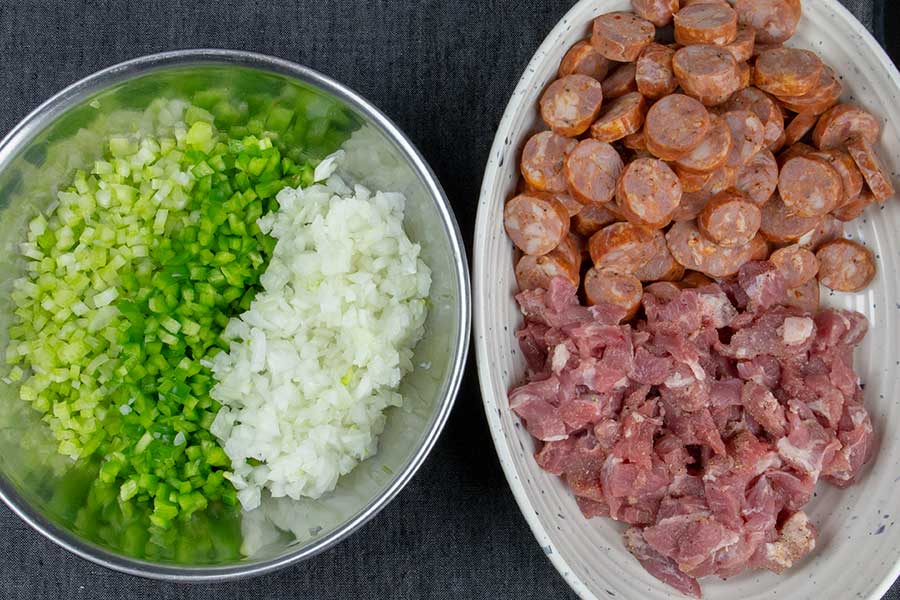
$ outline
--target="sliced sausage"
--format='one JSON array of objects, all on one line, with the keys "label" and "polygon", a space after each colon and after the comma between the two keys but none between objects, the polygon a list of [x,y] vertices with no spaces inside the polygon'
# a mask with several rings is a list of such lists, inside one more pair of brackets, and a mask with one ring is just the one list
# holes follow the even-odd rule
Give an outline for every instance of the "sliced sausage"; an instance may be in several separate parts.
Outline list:
[{"label": "sliced sausage", "polygon": [[715,281],[708,276],[698,271],[691,270],[687,270],[684,276],[678,284],[683,288],[696,288],[715,283]]},{"label": "sliced sausage", "polygon": [[808,156],[814,154],[816,150],[813,147],[801,142],[794,144],[779,154],[776,159],[780,169],[785,163],[793,158],[800,156]]},{"label": "sliced sausage", "polygon": [[679,179],[667,164],[655,158],[639,158],[628,164],[619,179],[616,189],[616,203],[629,222],[652,229],[660,229],[666,226],[671,220],[672,215],[681,201],[682,191]]},{"label": "sliced sausage", "polygon": [[545,91],[540,101],[541,114],[544,121],[554,132],[564,136],[576,136],[586,131],[600,113],[603,97],[602,85],[596,80],[586,75],[574,74],[555,80]]},{"label": "sliced sausage", "polygon": [[801,9],[800,0],[737,0],[734,5],[740,24],[755,29],[758,41],[763,44],[779,44],[785,42],[794,35],[801,17]]},{"label": "sliced sausage", "polygon": [[580,212],[572,218],[571,225],[572,229],[579,235],[585,237],[589,237],[604,227],[619,220],[617,215],[604,206],[596,204],[588,204],[582,208]]},{"label": "sliced sausage", "polygon": [[759,152],[745,165],[738,172],[734,187],[760,208],[764,206],[771,197],[777,187],[779,171],[775,158],[769,150],[764,149]]},{"label": "sliced sausage", "polygon": [[681,168],[676,163],[675,172],[678,177],[682,186],[683,193],[692,193],[701,191],[712,176],[712,172],[694,172],[685,170]]},{"label": "sliced sausage", "polygon": [[712,45],[693,45],[680,48],[673,57],[673,69],[678,81],[685,93],[698,99],[706,106],[715,106],[724,102],[741,87],[740,73],[737,64],[732,54],[723,48]]},{"label": "sliced sausage", "polygon": [[805,95],[812,90],[819,81],[824,67],[820,58],[811,51],[794,48],[777,48],[763,51],[755,61],[754,82],[757,87],[778,97],[796,97]]},{"label": "sliced sausage", "polygon": [[739,83],[740,81],[739,90],[750,87],[753,79],[753,69],[747,62],[738,62]]},{"label": "sliced sausage", "polygon": [[799,114],[810,115],[821,115],[837,103],[843,91],[843,85],[832,68],[824,64],[818,83],[808,92],[802,96],[788,97],[783,96],[779,98],[783,105],[790,110]]},{"label": "sliced sausage", "polygon": [[876,272],[874,256],[869,249],[855,241],[844,239],[839,239],[828,243],[821,247],[816,254],[819,264],[819,281],[827,287],[833,290],[843,292],[856,292],[866,288],[874,278]]},{"label": "sliced sausage", "polygon": [[541,256],[523,255],[517,262],[515,268],[515,276],[520,290],[526,290],[539,288],[548,289],[551,281],[554,277],[564,277],[576,287],[580,284],[580,271],[576,266],[567,260],[563,253],[555,249],[549,253]]},{"label": "sliced sausage", "polygon": [[601,85],[605,100],[610,100],[620,97],[637,90],[636,77],[636,67],[635,63],[627,63],[621,65],[611,72]]},{"label": "sliced sausage", "polygon": [[664,160],[675,160],[685,155],[699,145],[706,136],[710,121],[708,111],[700,102],[693,98],[680,94],[672,94],[657,101],[648,111],[645,122],[644,132],[647,149],[654,155]]},{"label": "sliced sausage", "polygon": [[624,321],[630,320],[636,313],[639,308],[643,294],[643,289],[640,281],[633,275],[606,268],[591,268],[586,272],[584,280],[584,290],[588,305],[596,305],[604,302],[624,308],[627,312]]},{"label": "sliced sausage", "polygon": [[722,192],[711,198],[697,218],[697,227],[707,238],[720,246],[731,248],[748,244],[758,232],[761,220],[761,212],[758,206],[739,193]]},{"label": "sliced sausage", "polygon": [[823,150],[841,147],[854,137],[860,137],[873,144],[879,139],[881,127],[877,119],[866,111],[854,105],[846,104],[838,104],[824,113],[819,120],[813,132],[812,141],[816,147]]},{"label": "sliced sausage", "polygon": [[648,263],[636,271],[633,275],[643,282],[668,281],[679,281],[683,276],[685,271],[684,267],[677,262],[671,254],[669,250],[664,236],[660,235],[658,238],[657,247],[655,251],[654,256]]},{"label": "sliced sausage", "polygon": [[683,193],[681,203],[673,215],[673,221],[686,221],[695,219],[700,213],[712,197],[735,185],[736,179],[736,170],[724,166],[712,172],[701,190],[697,192]]},{"label": "sliced sausage", "polygon": [[656,245],[656,237],[662,234],[633,224],[620,222],[612,224],[602,229],[591,237],[588,244],[589,252],[595,266],[599,268],[611,268],[624,273],[634,273],[652,259]]},{"label": "sliced sausage", "polygon": [[650,99],[657,99],[674,92],[678,85],[678,81],[675,77],[672,65],[672,61],[675,51],[671,48],[653,42],[645,48],[638,59],[636,64],[635,79],[637,90],[646,97]]},{"label": "sliced sausage", "polygon": [[749,244],[750,248],[750,261],[760,261],[767,260],[771,252],[771,244],[761,234],[757,234],[751,241]]},{"label": "sliced sausage", "polygon": [[798,245],[792,245],[777,250],[770,255],[769,259],[783,275],[787,288],[799,288],[816,277],[819,268],[818,261],[814,253]]},{"label": "sliced sausage", "polygon": [[734,41],[737,35],[737,15],[731,7],[718,4],[703,3],[684,7],[674,15],[674,33],[676,42],[685,46],[695,44],[712,44],[723,46]]},{"label": "sliced sausage", "polygon": [[791,288],[786,291],[786,298],[782,303],[786,306],[796,307],[807,312],[814,313],[818,311],[820,303],[820,287],[818,279],[814,278],[798,288]]},{"label": "sliced sausage", "polygon": [[738,91],[723,105],[726,111],[745,110],[752,112],[758,117],[764,128],[764,142],[767,148],[775,152],[783,144],[784,126],[784,118],[781,110],[774,99],[763,91],[753,87],[749,87]]},{"label": "sliced sausage", "polygon": [[747,110],[735,110],[724,113],[722,116],[730,130],[732,141],[731,147],[725,165],[733,169],[739,169],[745,165],[758,153],[763,149],[765,142],[765,130],[762,123],[755,113]]},{"label": "sliced sausage", "polygon": [[833,217],[843,222],[850,222],[860,217],[867,207],[877,202],[875,198],[867,188],[854,198],[831,213]]},{"label": "sliced sausage", "polygon": [[885,169],[870,142],[862,136],[850,139],[847,143],[846,148],[859,169],[873,195],[878,202],[882,203],[895,194],[895,189]]},{"label": "sliced sausage", "polygon": [[800,217],[788,210],[776,192],[762,208],[760,232],[768,241],[778,244],[792,243],[797,241],[806,234],[812,232],[821,221],[821,217]]},{"label": "sliced sausage", "polygon": [[558,192],[566,192],[566,183],[563,171],[566,158],[578,142],[550,131],[545,131],[532,136],[524,147],[521,162],[521,171],[527,183],[537,191]]},{"label": "sliced sausage", "polygon": [[749,61],[753,55],[754,50],[756,33],[754,29],[743,26],[738,28],[736,37],[733,41],[725,46],[725,49],[732,53],[735,59],[739,63]]},{"label": "sliced sausage", "polygon": [[800,246],[813,252],[815,252],[825,244],[844,237],[844,224],[840,221],[829,214],[821,218],[816,226],[809,232],[801,237],[797,242]]},{"label": "sliced sausage", "polygon": [[622,140],[623,147],[639,152],[646,152],[647,150],[645,141],[643,131],[639,131],[625,136]]},{"label": "sliced sausage", "polygon": [[607,105],[589,130],[592,137],[602,142],[610,142],[618,140],[639,130],[643,125],[646,112],[646,104],[643,96],[638,92],[632,92],[614,100]]},{"label": "sliced sausage", "polygon": [[653,41],[655,34],[655,29],[652,23],[629,12],[613,12],[601,15],[594,20],[593,25],[592,44],[602,55],[611,60],[622,62],[634,62],[646,45]]},{"label": "sliced sausage", "polygon": [[701,143],[687,154],[679,158],[675,162],[678,168],[697,173],[708,173],[724,165],[728,157],[732,144],[731,130],[725,120],[717,115],[710,115],[710,124],[706,135]]},{"label": "sliced sausage", "polygon": [[730,248],[719,246],[701,234],[695,222],[691,221],[673,223],[666,236],[669,249],[676,261],[688,269],[701,272],[709,277],[718,278],[728,277],[737,273],[741,266],[750,260],[753,249],[751,244]]},{"label": "sliced sausage", "polygon": [[785,129],[785,135],[784,144],[790,146],[805,138],[810,131],[814,128],[818,120],[817,116],[813,114],[802,113],[796,115],[787,126]]},{"label": "sliced sausage", "polygon": [[503,223],[506,228],[506,233],[519,250],[533,256],[541,256],[556,248],[569,232],[569,213],[559,200],[544,192],[525,192],[511,199],[503,209]]},{"label": "sliced sausage", "polygon": [[789,211],[801,217],[820,217],[840,206],[843,195],[843,184],[839,175],[828,161],[814,155],[794,157],[784,164],[779,175],[778,189],[782,200]]},{"label": "sliced sausage", "polygon": [[568,189],[574,198],[583,204],[600,204],[608,202],[614,196],[616,183],[624,167],[621,157],[615,149],[609,144],[592,139],[585,139],[577,144],[568,156],[564,168],[564,175],[566,179]]},{"label": "sliced sausage", "polygon": [[586,75],[601,82],[607,75],[611,65],[610,61],[599,53],[592,45],[589,40],[581,40],[572,46],[567,52],[561,61],[558,74],[559,78],[574,74]]},{"label": "sliced sausage", "polygon": [[658,281],[644,286],[644,297],[649,294],[663,301],[668,302],[680,295],[682,288],[678,285],[670,281]]},{"label": "sliced sausage", "polygon": [[703,4],[716,4],[722,6],[726,6],[730,7],[732,5],[726,0],[681,0],[681,8],[685,8],[689,6]]},{"label": "sliced sausage", "polygon": [[566,209],[570,217],[573,217],[583,210],[584,206],[569,193],[555,193],[554,196]]},{"label": "sliced sausage", "polygon": [[708,191],[702,188],[699,192],[683,192],[682,199],[680,205],[673,215],[672,220],[676,222],[691,221],[695,220],[706,205],[712,196]]},{"label": "sliced sausage", "polygon": [[679,0],[632,0],[632,6],[635,13],[640,17],[650,22],[657,27],[663,27],[669,24],[672,20],[673,15],[679,11]]},{"label": "sliced sausage", "polygon": [[864,179],[862,174],[850,154],[841,150],[825,150],[813,153],[813,156],[821,157],[828,161],[839,175],[842,181],[843,192],[842,199],[838,207],[842,206],[854,199],[861,193],[864,183]]}]

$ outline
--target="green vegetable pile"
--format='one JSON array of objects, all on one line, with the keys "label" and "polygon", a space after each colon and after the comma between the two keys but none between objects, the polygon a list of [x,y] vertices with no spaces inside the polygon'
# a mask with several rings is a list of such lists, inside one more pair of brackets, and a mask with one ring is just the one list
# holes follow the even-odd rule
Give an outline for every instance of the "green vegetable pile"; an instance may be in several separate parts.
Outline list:
[{"label": "green vegetable pile", "polygon": [[208,396],[214,380],[204,364],[226,345],[221,336],[228,319],[248,309],[275,242],[261,233],[255,221],[276,207],[275,195],[283,188],[310,185],[315,161],[308,153],[286,145],[300,137],[334,135],[324,118],[325,131],[309,133],[310,124],[285,107],[267,105],[264,119],[248,119],[221,91],[197,92],[194,105],[179,100],[155,102],[151,109],[170,116],[156,132],[108,136],[102,158],[88,171],[77,171],[54,205],[31,221],[21,250],[27,261],[26,275],[15,282],[12,297],[16,310],[6,354],[10,381],[20,383],[20,397],[41,413],[58,444],[58,451],[78,462],[69,487],[90,483],[75,524],[89,529],[95,520],[106,523],[100,538],[112,538],[128,553],[144,557],[186,558],[172,543],[172,529],[196,529],[236,503],[236,492],[226,478],[231,462],[208,430],[220,406]]}]

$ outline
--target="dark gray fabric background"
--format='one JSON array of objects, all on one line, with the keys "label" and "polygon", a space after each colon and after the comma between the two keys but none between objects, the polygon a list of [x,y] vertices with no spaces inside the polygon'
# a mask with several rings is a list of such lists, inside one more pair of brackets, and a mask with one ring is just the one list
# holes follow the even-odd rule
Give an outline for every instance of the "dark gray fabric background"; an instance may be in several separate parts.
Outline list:
[{"label": "dark gray fabric background", "polygon": [[[409,134],[436,171],[450,197],[470,248],[482,171],[496,125],[522,69],[543,38],[573,0],[418,1],[380,0],[224,0],[196,2],[188,0],[61,1],[0,0],[0,136],[53,92],[103,67],[144,54],[181,48],[216,47],[258,51],[306,64],[349,85],[380,107]],[[73,598],[104,600],[123,598],[174,599],[381,598],[570,598],[574,596],[535,543],[500,471],[484,419],[471,356],[468,376],[447,429],[420,473],[389,507],[351,538],[317,558],[268,576],[228,584],[192,586],[158,583],[111,572],[66,553],[27,527],[0,505],[0,599]],[[896,0],[842,0],[881,39]],[[822,590],[822,598],[841,598],[840,590]],[[885,597],[900,600],[900,585]]]}]

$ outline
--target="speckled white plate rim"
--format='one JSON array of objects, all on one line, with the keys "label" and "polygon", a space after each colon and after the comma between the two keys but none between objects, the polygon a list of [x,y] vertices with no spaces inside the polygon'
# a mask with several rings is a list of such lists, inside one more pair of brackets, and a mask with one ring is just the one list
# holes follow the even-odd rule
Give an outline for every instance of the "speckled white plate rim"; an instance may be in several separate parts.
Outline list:
[{"label": "speckled white plate rim", "polygon": [[[534,83],[532,73],[571,26],[572,17],[583,11],[583,5],[594,5],[594,14],[605,12],[602,6],[605,0],[580,0],[562,18],[548,34],[527,65],[512,95],[499,124],[488,158],[482,183],[476,220],[473,259],[474,325],[476,359],[482,397],[490,431],[500,463],[517,503],[533,534],[554,566],[580,598],[600,600],[574,572],[556,548],[529,499],[513,463],[510,446],[503,434],[499,411],[508,410],[504,398],[496,398],[493,391],[497,373],[489,358],[486,338],[489,330],[486,323],[484,285],[491,285],[492,279],[487,271],[486,256],[482,247],[489,234],[491,225],[486,207],[491,201],[490,195],[499,171],[497,160],[509,143],[513,118],[521,110],[533,110],[535,98],[526,98],[528,90]],[[839,15],[865,45],[865,51],[877,57],[896,89],[900,89],[900,73],[885,51],[852,13],[836,0],[815,0]],[[867,596],[866,600],[880,600],[900,574],[900,554],[898,554],[888,576]]]}]

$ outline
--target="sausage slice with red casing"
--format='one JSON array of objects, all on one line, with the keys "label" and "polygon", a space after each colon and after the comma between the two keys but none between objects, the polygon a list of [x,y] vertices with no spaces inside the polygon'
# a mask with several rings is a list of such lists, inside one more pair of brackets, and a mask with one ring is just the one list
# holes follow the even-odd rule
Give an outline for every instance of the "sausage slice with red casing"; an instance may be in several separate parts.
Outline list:
[{"label": "sausage slice with red casing", "polygon": [[585,237],[589,237],[604,227],[619,220],[618,215],[607,208],[612,205],[588,204],[576,215],[571,219],[571,228],[579,235]]},{"label": "sausage slice with red casing", "polygon": [[765,144],[765,130],[762,123],[755,113],[748,110],[734,110],[724,113],[722,116],[731,132],[732,144],[725,165],[733,169],[739,169],[748,163],[756,154],[762,150]]},{"label": "sausage slice with red casing", "polygon": [[762,208],[760,232],[767,240],[776,244],[795,243],[805,235],[813,231],[822,220],[822,217],[801,217],[789,211],[776,192]]},{"label": "sausage slice with red casing", "polygon": [[588,40],[581,40],[573,45],[567,52],[560,63],[558,77],[563,77],[574,74],[586,75],[600,81],[606,77],[611,66],[610,61],[599,53]]},{"label": "sausage slice with red casing", "polygon": [[777,187],[778,181],[779,169],[774,156],[769,150],[764,149],[759,152],[745,165],[738,170],[734,188],[742,193],[755,204],[760,207],[764,206],[771,197]]},{"label": "sausage slice with red casing", "polygon": [[816,277],[819,268],[818,261],[814,253],[796,244],[779,249],[772,253],[769,259],[783,275],[787,288],[799,288],[812,279]]},{"label": "sausage slice with red casing", "polygon": [[634,62],[646,45],[653,41],[655,34],[655,28],[652,23],[629,12],[613,12],[598,16],[593,23],[592,45],[604,56],[609,59],[620,62]]},{"label": "sausage slice with red casing", "polygon": [[564,168],[564,174],[569,192],[582,204],[604,204],[614,197],[616,183],[624,167],[621,157],[610,144],[593,139],[584,139],[568,155]]},{"label": "sausage slice with red casing", "polygon": [[643,125],[646,112],[646,104],[642,95],[637,92],[632,92],[614,100],[607,105],[590,128],[590,133],[592,137],[602,142],[610,142],[618,140],[638,131]]},{"label": "sausage slice with red casing", "polygon": [[651,43],[644,49],[636,64],[635,80],[637,89],[641,94],[650,99],[657,99],[674,92],[678,85],[672,66],[672,60],[676,50],[656,43]]},{"label": "sausage slice with red casing", "polygon": [[843,183],[839,175],[827,160],[814,155],[794,157],[783,165],[779,177],[778,188],[781,198],[788,210],[802,217],[815,217],[825,215],[839,206],[843,197]]},{"label": "sausage slice with red casing", "polygon": [[839,148],[855,137],[861,137],[874,144],[879,138],[881,129],[880,124],[876,118],[865,110],[854,105],[846,104],[839,104],[826,111],[821,117],[813,132],[812,140],[814,145],[821,150]]},{"label": "sausage slice with red casing", "polygon": [[794,35],[801,17],[801,7],[800,0],[738,0],[733,4],[740,24],[755,29],[757,33],[757,41],[762,44],[779,44],[784,42]]},{"label": "sausage slice with red casing", "polygon": [[561,241],[559,246],[547,254],[540,256],[535,256],[524,254],[517,262],[515,269],[515,275],[520,290],[525,290],[539,288],[548,289],[551,280],[555,277],[564,277],[577,288],[580,283],[580,277],[581,255],[571,234]]},{"label": "sausage slice with red casing", "polygon": [[869,249],[855,241],[844,239],[838,239],[824,245],[817,251],[816,256],[819,262],[819,280],[825,286],[836,291],[847,292],[856,292],[866,288],[874,278],[876,272],[874,256]]},{"label": "sausage slice with red casing", "polygon": [[632,6],[635,13],[640,17],[649,21],[657,27],[663,27],[669,24],[672,20],[673,15],[679,11],[679,0],[632,0]]},{"label": "sausage slice with red casing", "polygon": [[676,52],[673,58],[673,70],[679,83],[687,95],[695,97],[707,106],[715,106],[724,102],[741,87],[740,71],[733,55],[723,48],[713,45],[693,45],[683,47]]},{"label": "sausage slice with red casing", "polygon": [[629,223],[619,222],[610,225],[602,229],[591,237],[588,244],[589,253],[595,266],[599,268],[612,268],[624,273],[633,273],[648,263],[653,257],[656,246],[657,237],[663,234]]},{"label": "sausage slice with red casing", "polygon": [[761,220],[761,212],[758,206],[741,194],[730,192],[721,192],[710,199],[697,218],[697,225],[702,234],[720,246],[731,248],[746,245],[755,237],[759,229]]},{"label": "sausage slice with red casing", "polygon": [[764,128],[764,140],[766,147],[775,152],[784,142],[784,117],[780,107],[772,97],[759,89],[752,87],[737,91],[723,106],[727,111],[746,110],[753,112],[760,120]]},{"label": "sausage slice with red casing", "polygon": [[857,197],[862,191],[864,183],[864,179],[862,174],[850,154],[842,150],[832,149],[834,150],[825,150],[816,152],[811,155],[823,158],[829,162],[841,178],[844,192],[839,207],[844,205]]},{"label": "sausage slice with red casing", "polygon": [[737,15],[731,7],[718,4],[696,4],[683,8],[674,15],[674,33],[676,42],[685,46],[695,44],[712,44],[723,46],[734,41],[737,36]]},{"label": "sausage slice with red casing", "polygon": [[686,171],[697,173],[708,173],[724,165],[728,157],[732,144],[731,131],[724,119],[717,115],[710,114],[710,125],[706,135],[701,143],[687,154],[674,161],[677,167]]},{"label": "sausage slice with red casing", "polygon": [[636,77],[636,63],[625,63],[616,68],[603,80],[601,84],[605,100],[611,100],[620,97],[637,90]]},{"label": "sausage slice with red casing", "polygon": [[783,96],[778,99],[788,109],[801,115],[821,115],[837,103],[843,91],[843,86],[833,69],[829,65],[824,65],[818,82],[809,92],[801,96],[789,97]]},{"label": "sausage slice with red casing", "polygon": [[549,85],[540,100],[541,116],[547,125],[555,132],[563,136],[576,136],[585,132],[600,113],[603,97],[602,84],[595,79],[586,75],[574,74],[558,79]]},{"label": "sausage slice with red casing", "polygon": [[752,28],[742,26],[738,28],[737,35],[732,42],[724,46],[726,50],[732,53],[738,63],[746,62],[750,60],[754,53],[756,33]]},{"label": "sausage slice with red casing", "polygon": [[604,302],[625,308],[626,314],[623,320],[629,320],[637,313],[643,294],[643,288],[640,281],[632,274],[625,273],[609,268],[591,268],[585,273],[584,284],[585,295],[589,305],[599,304]]},{"label": "sausage slice with red casing", "polygon": [[742,265],[749,261],[754,250],[753,244],[747,244],[731,248],[722,247],[705,237],[699,230],[695,222],[691,221],[673,223],[666,236],[669,249],[676,261],[687,269],[700,272],[714,278],[722,278],[734,275]]},{"label": "sausage slice with red casing", "polygon": [[669,250],[665,237],[662,235],[658,235],[654,256],[649,262],[634,273],[635,277],[644,282],[669,281],[678,281],[684,276],[685,268],[676,261]]},{"label": "sausage slice with red casing", "polygon": [[563,168],[568,155],[577,144],[575,140],[562,136],[550,131],[545,131],[536,134],[529,139],[523,150],[521,162],[521,171],[527,183],[536,190],[558,193],[566,191],[566,182],[563,173]]},{"label": "sausage slice with red casing", "polygon": [[660,229],[668,225],[681,200],[682,190],[679,179],[665,162],[652,158],[639,158],[626,165],[616,187],[616,203],[629,222],[652,229]]},{"label": "sausage slice with red casing", "polygon": [[838,220],[844,222],[850,222],[860,217],[865,210],[871,205],[876,203],[877,201],[870,191],[866,189],[850,201],[832,212],[832,216]]},{"label": "sausage slice with red casing", "polygon": [[885,169],[870,142],[862,136],[853,138],[847,142],[846,148],[862,174],[872,193],[878,202],[882,203],[895,194],[895,189]]},{"label": "sausage slice with red casing", "polygon": [[672,94],[657,101],[649,110],[645,119],[644,132],[647,149],[655,156],[664,160],[675,160],[685,155],[699,145],[705,137],[710,123],[709,113],[698,100],[681,94]]},{"label": "sausage slice with red casing", "polygon": [[818,116],[813,114],[803,113],[796,115],[785,128],[784,132],[785,136],[784,141],[784,146],[791,146],[804,138],[814,128],[818,121]]},{"label": "sausage slice with red casing", "polygon": [[525,192],[509,200],[504,207],[504,224],[507,234],[516,246],[526,254],[537,256],[547,254],[559,245],[569,232],[570,219],[566,208],[553,195],[542,192]]},{"label": "sausage slice with red casing", "polygon": [[759,55],[754,66],[754,84],[760,89],[778,97],[792,97],[803,96],[812,90],[819,81],[824,67],[820,58],[811,51],[794,48],[783,47],[766,50]]}]

